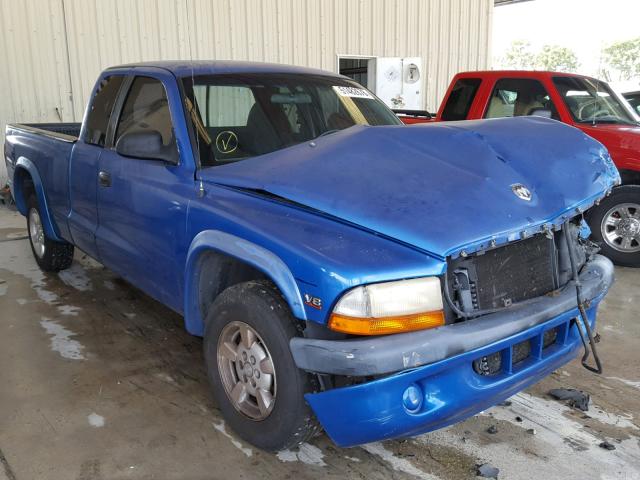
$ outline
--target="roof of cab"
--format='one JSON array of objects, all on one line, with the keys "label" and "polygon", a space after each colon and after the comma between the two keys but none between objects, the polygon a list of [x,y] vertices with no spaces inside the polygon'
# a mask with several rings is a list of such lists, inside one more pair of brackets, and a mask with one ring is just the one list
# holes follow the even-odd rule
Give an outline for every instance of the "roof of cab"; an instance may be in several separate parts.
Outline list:
[{"label": "roof of cab", "polygon": [[467,71],[459,72],[455,77],[486,77],[484,78],[493,77],[510,77],[512,78],[519,77],[544,78],[560,76],[572,77],[593,78],[589,76],[577,73],[559,72],[554,71],[534,70],[480,70],[478,71]]},{"label": "roof of cab", "polygon": [[272,63],[218,60],[202,61],[204,60],[194,61],[176,60],[174,61],[159,61],[135,63],[115,66],[109,68],[108,70],[112,69],[133,68],[142,70],[146,68],[161,68],[170,71],[177,77],[182,77],[194,75],[221,74],[254,73],[280,73],[314,75],[318,75],[340,77],[345,78],[333,72],[305,67]]}]

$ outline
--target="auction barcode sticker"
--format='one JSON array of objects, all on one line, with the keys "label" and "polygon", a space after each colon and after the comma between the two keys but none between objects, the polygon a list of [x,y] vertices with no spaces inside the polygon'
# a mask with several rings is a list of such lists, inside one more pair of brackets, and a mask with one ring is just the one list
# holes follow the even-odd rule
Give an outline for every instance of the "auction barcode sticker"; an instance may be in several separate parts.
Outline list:
[{"label": "auction barcode sticker", "polygon": [[366,90],[362,88],[353,87],[347,86],[333,86],[334,91],[339,95],[344,97],[361,98],[373,99],[374,97]]}]

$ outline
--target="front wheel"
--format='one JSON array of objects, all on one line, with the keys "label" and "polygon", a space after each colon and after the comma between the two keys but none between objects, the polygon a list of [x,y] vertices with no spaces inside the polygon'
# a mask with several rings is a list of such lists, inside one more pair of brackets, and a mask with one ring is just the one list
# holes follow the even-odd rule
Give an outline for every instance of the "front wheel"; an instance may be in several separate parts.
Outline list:
[{"label": "front wheel", "polygon": [[39,267],[45,271],[59,271],[70,267],[73,260],[74,246],[68,243],[57,242],[46,236],[43,225],[42,218],[37,199],[33,194],[28,200],[27,226],[31,248],[35,259]]},{"label": "front wheel", "polygon": [[248,442],[264,450],[273,451],[292,447],[308,439],[316,433],[318,425],[303,395],[314,390],[314,376],[297,369],[290,351],[289,340],[299,334],[295,319],[275,286],[268,281],[251,281],[230,287],[220,294],[211,307],[207,315],[204,338],[204,354],[209,378],[216,400],[224,418],[238,435]]},{"label": "front wheel", "polygon": [[640,267],[640,186],[626,185],[617,188],[596,207],[590,215],[589,222],[593,237],[601,244],[602,253],[619,266]]}]

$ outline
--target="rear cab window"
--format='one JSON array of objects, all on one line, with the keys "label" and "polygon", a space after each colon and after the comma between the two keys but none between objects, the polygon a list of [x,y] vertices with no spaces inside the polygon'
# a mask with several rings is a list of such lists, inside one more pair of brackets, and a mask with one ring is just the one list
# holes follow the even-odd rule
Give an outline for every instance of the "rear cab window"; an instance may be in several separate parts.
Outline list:
[{"label": "rear cab window", "polygon": [[269,153],[356,125],[402,125],[400,121],[386,105],[365,89],[356,83],[346,79],[319,75],[269,74],[216,75],[204,75],[182,78],[185,95],[185,108],[192,127],[201,167],[215,166]]},{"label": "rear cab window", "polygon": [[478,90],[482,81],[480,78],[462,78],[457,80],[448,97],[440,118],[445,121],[455,121],[468,119],[467,117]]},{"label": "rear cab window", "polygon": [[208,127],[238,126],[246,126],[251,109],[255,102],[255,98],[250,88],[243,86],[231,86],[221,85],[214,88],[208,85],[195,85],[194,90],[195,99],[200,111],[204,124]]},{"label": "rear cab window", "polygon": [[537,115],[558,119],[557,111],[547,91],[541,82],[535,79],[517,78],[504,78],[497,81],[490,97],[485,113],[484,118],[498,118]]},{"label": "rear cab window", "polygon": [[88,144],[104,147],[106,139],[109,121],[112,111],[125,77],[121,75],[112,75],[102,79],[98,85],[95,92],[90,105],[85,124],[84,142]]}]

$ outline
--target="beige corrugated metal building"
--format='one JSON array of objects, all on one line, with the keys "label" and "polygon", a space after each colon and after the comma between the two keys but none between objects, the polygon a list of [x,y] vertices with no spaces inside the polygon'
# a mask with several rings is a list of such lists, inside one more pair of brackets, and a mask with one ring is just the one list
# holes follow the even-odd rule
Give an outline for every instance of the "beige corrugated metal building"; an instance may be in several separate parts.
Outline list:
[{"label": "beige corrugated metal building", "polygon": [[[0,129],[8,122],[80,121],[91,89],[99,71],[110,65],[156,59],[237,59],[305,65],[338,72],[340,56],[369,57],[419,57],[422,62],[420,81],[423,106],[431,111],[435,110],[453,74],[461,70],[489,68],[490,38],[493,0],[109,0],[0,0]],[[0,182],[4,183],[4,162],[0,162]]]}]

